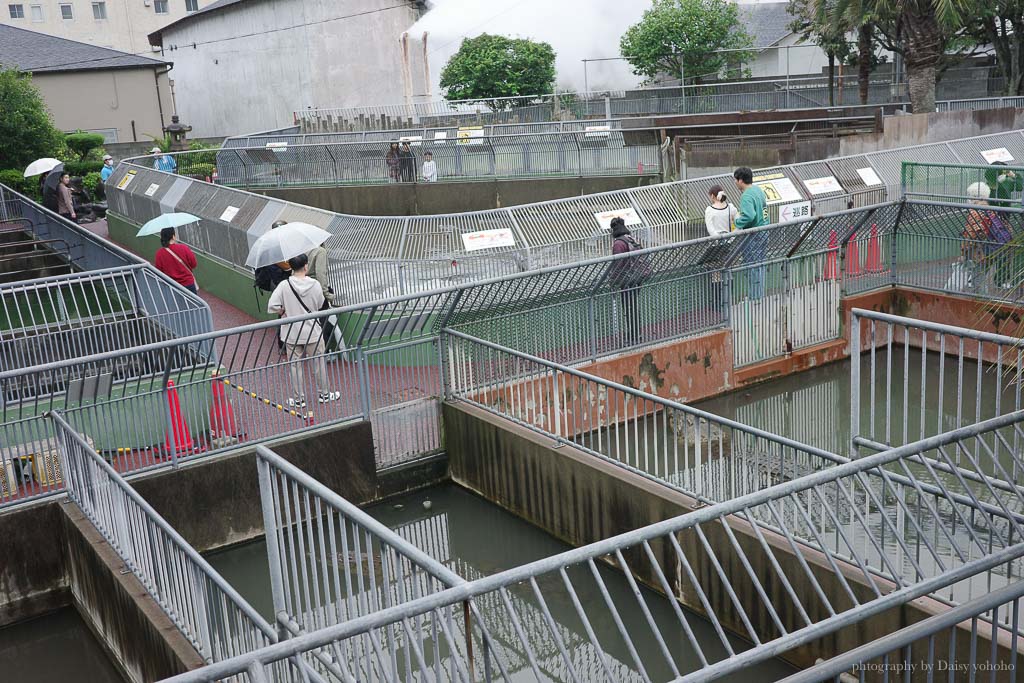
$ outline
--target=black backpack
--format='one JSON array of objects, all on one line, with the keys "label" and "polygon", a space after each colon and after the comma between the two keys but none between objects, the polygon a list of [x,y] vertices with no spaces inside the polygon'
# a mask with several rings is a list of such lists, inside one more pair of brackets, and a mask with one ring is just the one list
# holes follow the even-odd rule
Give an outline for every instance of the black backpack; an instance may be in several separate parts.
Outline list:
[{"label": "black backpack", "polygon": [[[634,288],[642,285],[649,280],[653,273],[653,266],[649,254],[642,254],[623,259],[611,265],[615,268],[610,276],[610,280],[616,285],[622,288]],[[637,251],[643,249],[642,245],[629,235],[615,239],[625,242],[629,252]]]},{"label": "black backpack", "polygon": [[288,275],[277,263],[257,268],[254,273],[254,286],[258,289],[269,292],[273,292],[279,283],[287,279]]}]

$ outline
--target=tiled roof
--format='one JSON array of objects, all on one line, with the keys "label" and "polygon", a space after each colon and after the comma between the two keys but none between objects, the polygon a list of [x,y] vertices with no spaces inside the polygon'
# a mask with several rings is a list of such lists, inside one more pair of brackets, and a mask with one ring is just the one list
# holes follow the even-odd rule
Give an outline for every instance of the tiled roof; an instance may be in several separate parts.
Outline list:
[{"label": "tiled roof", "polygon": [[748,32],[754,38],[754,47],[760,49],[766,48],[774,45],[793,32],[788,27],[794,18],[788,11],[788,2],[774,2],[772,3],[746,4],[738,5],[739,14]]},{"label": "tiled roof", "polygon": [[38,73],[149,67],[154,68],[168,63],[161,60],[135,55],[7,25],[0,25],[0,65],[25,72]]}]

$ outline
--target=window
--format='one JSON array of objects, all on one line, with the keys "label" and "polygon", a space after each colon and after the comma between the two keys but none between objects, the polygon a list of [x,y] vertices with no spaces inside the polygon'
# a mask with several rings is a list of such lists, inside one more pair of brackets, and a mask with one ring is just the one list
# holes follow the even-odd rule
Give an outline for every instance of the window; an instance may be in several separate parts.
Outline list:
[{"label": "window", "polygon": [[41,5],[33,5],[30,7],[31,13],[31,20],[34,22],[43,22],[44,20],[43,10]]},{"label": "window", "polygon": [[154,10],[156,14],[168,14],[168,0],[154,0]]},{"label": "window", "polygon": [[185,0],[186,13],[187,12],[189,13],[198,11],[199,7],[198,6],[198,0]]},{"label": "window", "polygon": [[103,20],[107,19],[106,2],[93,2],[92,6],[94,18],[96,20]]},{"label": "window", "polygon": [[62,19],[67,20],[73,20],[74,17],[73,12],[73,8],[71,4],[61,4],[60,8]]},{"label": "window", "polygon": [[20,19],[24,18],[24,6],[21,4],[10,4],[9,7],[10,19]]}]

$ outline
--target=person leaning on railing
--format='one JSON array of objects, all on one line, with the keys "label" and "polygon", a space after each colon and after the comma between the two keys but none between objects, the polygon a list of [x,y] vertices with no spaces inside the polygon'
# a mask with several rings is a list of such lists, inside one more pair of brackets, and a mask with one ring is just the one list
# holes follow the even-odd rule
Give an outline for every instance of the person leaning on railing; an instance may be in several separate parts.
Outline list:
[{"label": "person leaning on railing", "polygon": [[[991,191],[992,201],[992,206],[1007,207],[1011,206],[1016,195],[1017,204],[1021,201],[1020,194],[1024,189],[1024,178],[1008,168],[993,168],[986,171],[986,181]],[[992,167],[1006,167],[1005,162],[997,161],[992,163]]]}]

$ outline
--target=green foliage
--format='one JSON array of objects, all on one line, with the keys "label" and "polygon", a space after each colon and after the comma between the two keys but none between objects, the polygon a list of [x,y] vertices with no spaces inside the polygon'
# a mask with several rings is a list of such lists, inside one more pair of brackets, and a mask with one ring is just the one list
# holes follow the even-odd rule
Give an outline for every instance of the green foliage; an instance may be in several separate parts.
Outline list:
[{"label": "green foliage", "polygon": [[65,144],[70,151],[78,156],[78,161],[84,161],[90,158],[90,155],[97,152],[101,149],[104,142],[104,138],[101,134],[93,133],[89,133],[80,130],[65,136]]},{"label": "green foliage", "polygon": [[978,4],[974,12],[966,17],[966,33],[978,45],[991,45],[996,58],[996,65],[1000,74],[1007,80],[1004,94],[1011,96],[1024,95],[1024,0],[991,0]]},{"label": "green foliage", "polygon": [[103,195],[102,189],[102,180],[99,172],[90,172],[83,177],[82,182],[83,187],[90,193],[91,197],[95,200]]},{"label": "green foliage", "polygon": [[447,100],[486,100],[495,98],[545,94],[552,92],[555,80],[555,53],[550,44],[523,39],[514,39],[497,35],[482,34],[472,39],[464,39],[457,53],[452,56],[442,71],[440,84]]},{"label": "green foliage", "polygon": [[39,179],[38,176],[24,179],[22,170],[12,169],[7,170],[0,170],[0,183],[9,187],[13,190],[29,197],[37,201],[41,199],[38,186]]},{"label": "green foliage", "polygon": [[162,152],[166,153],[171,151],[171,147],[172,139],[170,135],[166,133],[163,137],[158,137],[151,134],[146,134],[146,136],[153,140],[155,146],[159,148]]},{"label": "green foliage", "polygon": [[63,135],[53,124],[48,110],[39,92],[32,83],[30,76],[11,70],[0,69],[0,168],[23,169],[34,160],[45,157],[56,157],[61,153],[63,145]]},{"label": "green foliage", "polygon": [[68,161],[64,163],[64,171],[74,177],[79,176],[83,177],[94,172],[98,173],[102,168],[103,164],[102,161],[94,161],[89,160],[85,161]]},{"label": "green foliage", "polygon": [[852,28],[835,20],[829,13],[820,11],[822,7],[828,7],[828,2],[821,3],[816,0],[789,0],[788,11],[794,18],[788,28],[799,35],[803,41],[817,44],[826,54],[830,54],[841,64],[852,65],[856,63],[857,55],[851,48],[848,33]]},{"label": "green foliage", "polygon": [[218,146],[211,144],[205,144],[198,141],[192,141],[189,148],[192,151],[197,153],[188,155],[189,160],[197,164],[202,164],[216,166]]},{"label": "green foliage", "polygon": [[181,164],[178,169],[178,174],[202,180],[212,176],[215,170],[215,164],[209,163],[201,163],[195,163]]},{"label": "green foliage", "polygon": [[[640,22],[630,27],[620,40],[620,51],[631,65],[636,74],[652,79],[661,74],[677,76],[684,70],[686,79],[700,82],[703,78],[721,75],[730,64],[746,62],[754,55],[746,49],[753,45],[753,40],[745,31],[739,18],[737,6],[727,0],[653,0],[653,6],[645,12]],[[740,52],[714,53],[719,50],[740,50]]]}]

